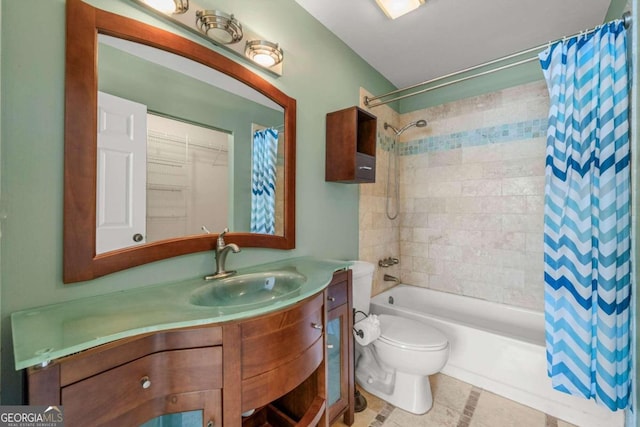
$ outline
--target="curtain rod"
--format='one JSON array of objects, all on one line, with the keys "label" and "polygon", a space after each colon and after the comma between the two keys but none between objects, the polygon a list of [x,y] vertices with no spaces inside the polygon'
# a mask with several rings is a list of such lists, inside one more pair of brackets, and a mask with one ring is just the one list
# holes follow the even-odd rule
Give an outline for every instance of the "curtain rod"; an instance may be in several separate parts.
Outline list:
[{"label": "curtain rod", "polygon": [[[373,105],[371,102],[426,85],[472,71],[543,49],[558,41],[582,35],[590,34],[599,28],[599,26],[553,41],[492,60],[438,77],[381,95],[373,97],[364,96],[364,106],[371,108],[424,93],[474,78],[492,73],[537,60],[537,56],[532,57],[481,72],[472,75],[449,81],[427,88],[418,91],[384,100],[379,101]],[[625,12],[622,16],[623,25],[628,29],[631,25],[632,19],[630,12]]]}]

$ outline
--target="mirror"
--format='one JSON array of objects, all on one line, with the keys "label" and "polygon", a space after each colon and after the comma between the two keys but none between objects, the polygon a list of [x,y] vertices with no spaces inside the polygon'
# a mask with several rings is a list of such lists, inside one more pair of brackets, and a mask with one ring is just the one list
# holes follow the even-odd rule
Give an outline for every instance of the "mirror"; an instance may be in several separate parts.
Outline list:
[{"label": "mirror", "polygon": [[[218,109],[211,96],[197,99],[197,107],[190,106],[172,111],[162,111],[165,107],[152,106],[149,111],[212,127],[233,135],[233,196],[229,196],[231,231],[225,239],[242,247],[257,247],[281,249],[295,248],[295,162],[296,102],[258,75],[227,58],[201,45],[176,35],[134,20],[97,9],[79,0],[67,0],[66,72],[65,91],[65,158],[64,283],[88,280],[131,267],[179,255],[213,249],[217,235],[187,231],[186,234],[96,254],[98,130],[98,90],[110,85],[99,75],[98,52],[106,57],[98,42],[98,35],[105,35],[120,41],[124,40],[160,50],[191,61],[206,70],[219,72],[219,77],[233,85],[234,89],[225,88],[226,101],[234,105],[258,94],[258,103],[269,104],[272,112],[277,110],[278,118],[255,119],[252,115],[238,109],[222,114],[249,123],[240,127],[211,118]],[[278,146],[281,151],[277,181],[280,214],[275,234],[251,233],[246,219],[251,191],[251,170],[252,133],[256,128],[280,126]],[[229,97],[236,97],[228,91],[252,93],[231,102]],[[199,117],[183,117],[183,111],[198,111]],[[123,91],[120,95],[130,96],[132,92]],[[190,99],[190,95],[183,95],[184,100]],[[237,174],[244,169],[242,178]],[[222,230],[210,230],[214,233]]]},{"label": "mirror", "polygon": [[[256,91],[217,71],[182,57],[137,43],[98,34],[98,136],[97,253],[172,238],[200,234],[204,230],[222,230],[226,227],[236,231],[283,235],[282,195],[283,169],[284,113],[282,107]],[[121,172],[122,152],[130,152],[133,160],[132,181],[120,180]],[[272,179],[275,189],[253,194],[254,182],[259,189],[261,171],[274,172]],[[141,142],[124,131],[128,126],[118,124],[124,117],[140,125]],[[273,144],[275,156],[262,156],[256,145],[262,146],[265,141]],[[147,170],[146,175],[136,173],[136,169]],[[266,140],[260,137],[265,135],[273,136]],[[103,176],[110,172],[119,176]]]}]

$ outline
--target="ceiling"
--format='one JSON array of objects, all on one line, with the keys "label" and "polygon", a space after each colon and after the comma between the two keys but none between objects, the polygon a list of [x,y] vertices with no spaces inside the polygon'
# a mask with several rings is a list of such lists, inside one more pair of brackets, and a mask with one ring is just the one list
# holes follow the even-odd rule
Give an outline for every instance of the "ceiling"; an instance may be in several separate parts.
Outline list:
[{"label": "ceiling", "polygon": [[611,0],[429,0],[417,10],[394,20],[389,20],[377,6],[375,0],[295,0],[306,10],[398,88],[402,88],[561,38],[601,24],[604,20]]}]

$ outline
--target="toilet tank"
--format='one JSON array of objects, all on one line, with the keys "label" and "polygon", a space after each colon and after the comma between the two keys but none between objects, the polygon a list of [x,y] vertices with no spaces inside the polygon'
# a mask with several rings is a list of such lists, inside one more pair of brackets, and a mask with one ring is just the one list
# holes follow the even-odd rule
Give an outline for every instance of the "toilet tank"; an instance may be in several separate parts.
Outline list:
[{"label": "toilet tank", "polygon": [[353,308],[358,311],[361,311],[367,314],[369,313],[369,307],[372,289],[372,282],[375,266],[371,263],[363,261],[352,261],[353,265],[351,266],[353,282],[352,284],[353,294]]}]

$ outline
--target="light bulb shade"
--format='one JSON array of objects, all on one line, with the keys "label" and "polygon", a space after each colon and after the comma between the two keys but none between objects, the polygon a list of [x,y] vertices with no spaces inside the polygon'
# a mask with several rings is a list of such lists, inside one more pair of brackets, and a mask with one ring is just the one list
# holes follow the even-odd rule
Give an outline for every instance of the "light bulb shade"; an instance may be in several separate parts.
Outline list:
[{"label": "light bulb shade", "polygon": [[425,3],[425,0],[376,0],[377,4],[390,19],[395,19],[418,8],[421,5]]},{"label": "light bulb shade", "polygon": [[283,60],[283,52],[277,43],[270,42],[265,40],[252,40],[247,42],[245,48],[245,54],[248,58],[262,66],[267,67],[272,67],[282,62]]},{"label": "light bulb shade", "polygon": [[200,31],[212,39],[222,44],[231,44],[239,42],[243,37],[242,25],[234,17],[234,15],[229,15],[223,12],[212,10],[198,10],[196,13],[196,25]]},{"label": "light bulb shade", "polygon": [[152,8],[161,12],[165,14],[183,14],[188,10],[189,6],[189,0],[143,0],[143,2]]}]

